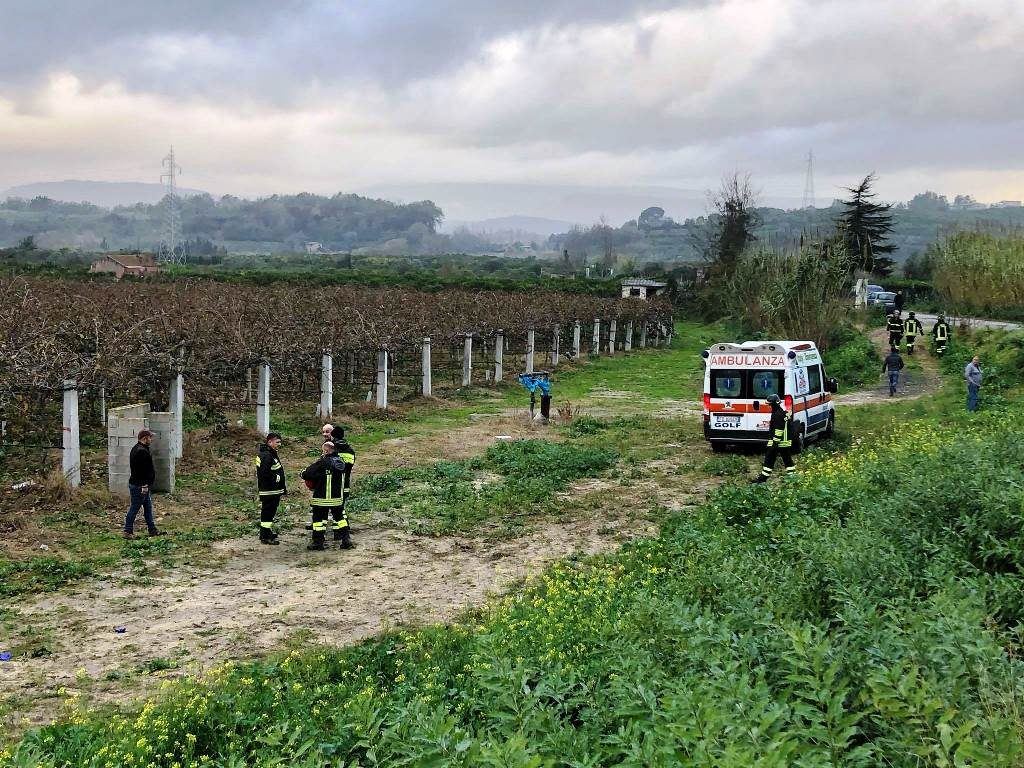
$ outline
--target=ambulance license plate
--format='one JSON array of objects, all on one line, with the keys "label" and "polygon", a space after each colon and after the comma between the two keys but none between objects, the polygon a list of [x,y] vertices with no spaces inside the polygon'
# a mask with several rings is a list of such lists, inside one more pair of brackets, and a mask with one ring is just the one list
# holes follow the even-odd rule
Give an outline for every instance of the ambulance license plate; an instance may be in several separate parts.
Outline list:
[{"label": "ambulance license plate", "polygon": [[716,416],[715,425],[716,427],[725,428],[735,428],[740,426],[741,418],[739,415],[731,416]]}]

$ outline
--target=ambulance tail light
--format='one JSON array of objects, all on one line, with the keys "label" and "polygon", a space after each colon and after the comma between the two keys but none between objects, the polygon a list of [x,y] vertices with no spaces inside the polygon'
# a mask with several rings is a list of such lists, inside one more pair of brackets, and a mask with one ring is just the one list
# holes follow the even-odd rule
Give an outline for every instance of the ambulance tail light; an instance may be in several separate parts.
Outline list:
[{"label": "ambulance tail light", "polygon": [[793,399],[792,395],[786,395],[784,398],[784,406],[786,410],[792,413],[793,407]]},{"label": "ambulance tail light", "polygon": [[703,408],[705,413],[710,412],[711,398],[709,394],[703,394]]}]

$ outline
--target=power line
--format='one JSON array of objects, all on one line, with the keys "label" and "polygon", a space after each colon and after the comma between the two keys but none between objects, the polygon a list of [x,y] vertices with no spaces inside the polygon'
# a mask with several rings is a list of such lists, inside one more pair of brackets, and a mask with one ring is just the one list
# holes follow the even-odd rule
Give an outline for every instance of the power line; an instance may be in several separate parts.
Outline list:
[{"label": "power line", "polygon": [[816,204],[814,184],[813,155],[813,151],[809,151],[807,157],[807,164],[805,184],[802,205],[802,209],[814,208]]}]

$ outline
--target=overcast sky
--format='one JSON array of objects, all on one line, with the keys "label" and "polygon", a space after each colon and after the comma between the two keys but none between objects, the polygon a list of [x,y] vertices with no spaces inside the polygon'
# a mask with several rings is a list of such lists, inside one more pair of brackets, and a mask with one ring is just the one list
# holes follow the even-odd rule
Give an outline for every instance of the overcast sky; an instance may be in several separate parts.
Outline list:
[{"label": "overcast sky", "polygon": [[306,190],[320,193],[443,182],[536,183],[551,185],[714,187],[727,171],[748,171],[766,196],[802,196],[807,150],[815,150],[817,196],[822,204],[869,171],[877,171],[882,196],[901,200],[922,189],[971,193],[985,201],[1024,197],[1024,7],[1022,0],[614,0],[517,0],[510,2],[379,0],[345,3],[322,0],[0,0],[0,189],[20,183],[78,178],[114,181],[157,181],[160,160],[172,142],[185,170],[182,185],[249,196]]}]

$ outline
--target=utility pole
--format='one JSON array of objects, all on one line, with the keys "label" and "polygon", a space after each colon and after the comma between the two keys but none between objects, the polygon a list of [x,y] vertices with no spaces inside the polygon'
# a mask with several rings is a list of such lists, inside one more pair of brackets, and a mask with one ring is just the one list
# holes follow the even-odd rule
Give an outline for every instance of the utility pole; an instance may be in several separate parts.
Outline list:
[{"label": "utility pole", "polygon": [[807,164],[805,184],[802,205],[802,209],[814,208],[816,203],[815,196],[814,181],[813,158],[813,151],[809,151],[807,157]]},{"label": "utility pole", "polygon": [[172,145],[168,154],[162,161],[163,172],[159,178],[165,187],[164,203],[165,207],[165,216],[163,238],[159,248],[159,261],[167,263],[179,263],[184,264],[186,260],[186,249],[179,241],[181,233],[181,225],[179,201],[176,189],[176,178],[181,172],[181,168],[177,165]]}]

